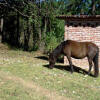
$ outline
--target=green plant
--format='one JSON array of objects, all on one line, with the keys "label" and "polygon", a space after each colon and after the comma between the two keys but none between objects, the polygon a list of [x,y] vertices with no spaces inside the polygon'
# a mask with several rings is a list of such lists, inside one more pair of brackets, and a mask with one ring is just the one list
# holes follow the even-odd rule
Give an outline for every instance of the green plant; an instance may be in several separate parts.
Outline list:
[{"label": "green plant", "polygon": [[58,44],[57,39],[53,34],[55,33],[53,32],[51,32],[47,35],[46,40],[46,50],[51,52]]}]

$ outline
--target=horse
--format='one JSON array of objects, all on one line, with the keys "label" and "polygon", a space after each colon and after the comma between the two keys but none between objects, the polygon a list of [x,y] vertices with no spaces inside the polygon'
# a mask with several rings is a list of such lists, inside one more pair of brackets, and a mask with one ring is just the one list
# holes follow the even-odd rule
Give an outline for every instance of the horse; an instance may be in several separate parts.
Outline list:
[{"label": "horse", "polygon": [[89,66],[88,74],[92,73],[91,72],[91,70],[94,62],[94,76],[97,77],[99,76],[99,68],[98,64],[99,66],[98,62],[99,54],[99,49],[97,45],[91,42],[79,42],[71,40],[67,40],[62,42],[60,42],[62,43],[58,45],[52,52],[51,54],[50,52],[49,59],[49,68],[53,69],[51,68],[53,68],[58,57],[62,54],[66,56],[69,62],[69,64],[71,68],[71,72],[72,74],[74,70],[73,68],[72,61],[71,57],[77,59],[82,59],[86,57],[88,58]]}]

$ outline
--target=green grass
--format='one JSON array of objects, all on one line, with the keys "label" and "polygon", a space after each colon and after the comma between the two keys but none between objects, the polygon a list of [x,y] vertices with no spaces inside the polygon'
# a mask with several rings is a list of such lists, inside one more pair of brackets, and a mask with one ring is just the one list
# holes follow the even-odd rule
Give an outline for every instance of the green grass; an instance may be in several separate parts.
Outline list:
[{"label": "green grass", "polygon": [[2,86],[0,86],[0,100],[47,100],[45,96],[41,96],[36,93],[35,90],[34,90],[27,88],[20,84],[13,82],[15,81],[8,80],[4,81],[2,78],[1,82],[2,80]]},{"label": "green grass", "polygon": [[[72,74],[68,71],[55,68],[51,70],[46,67],[44,67],[48,65],[48,61],[46,59],[36,58],[40,56],[46,56],[38,52],[32,52],[30,53],[18,50],[17,51],[13,50],[7,50],[3,49],[5,50],[0,50],[0,100],[59,100],[57,99],[62,100],[60,97],[67,100],[100,100],[100,77],[96,78],[89,76],[84,75],[80,73],[75,72]],[[58,63],[57,64],[57,65],[61,65],[62,67],[65,65]],[[52,94],[53,92],[53,96]]]}]

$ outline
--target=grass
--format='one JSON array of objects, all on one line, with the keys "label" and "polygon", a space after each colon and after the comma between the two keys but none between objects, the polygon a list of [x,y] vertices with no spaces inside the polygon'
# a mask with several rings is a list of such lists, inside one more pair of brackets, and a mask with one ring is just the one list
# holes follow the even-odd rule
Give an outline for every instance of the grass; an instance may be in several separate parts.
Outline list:
[{"label": "grass", "polygon": [[[63,69],[64,65],[60,63],[57,63],[55,68],[51,70],[47,68],[48,64],[48,62],[47,57],[39,52],[26,52],[18,50],[10,50],[6,47],[2,45],[1,48],[2,48],[0,51],[0,100],[100,100],[100,77],[96,78],[79,73],[75,72],[72,74],[68,71]],[[62,69],[59,69],[59,67],[62,67]]]}]

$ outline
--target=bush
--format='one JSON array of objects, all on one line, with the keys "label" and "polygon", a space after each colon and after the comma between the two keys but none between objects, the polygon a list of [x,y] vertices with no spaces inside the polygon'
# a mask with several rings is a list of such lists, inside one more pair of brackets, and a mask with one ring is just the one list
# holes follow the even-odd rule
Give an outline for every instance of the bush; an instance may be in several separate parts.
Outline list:
[{"label": "bush", "polygon": [[46,51],[47,51],[51,52],[58,44],[57,39],[53,34],[51,31],[46,37]]},{"label": "bush", "polygon": [[47,32],[46,34],[46,38],[45,42],[46,46],[46,51],[51,52],[55,47],[56,49],[57,45],[59,45],[64,39],[64,21],[60,21],[56,19],[52,21],[52,25],[51,28],[52,26],[52,31],[51,32]]}]

